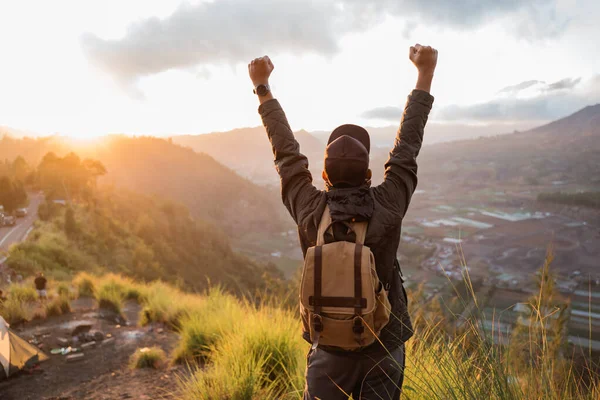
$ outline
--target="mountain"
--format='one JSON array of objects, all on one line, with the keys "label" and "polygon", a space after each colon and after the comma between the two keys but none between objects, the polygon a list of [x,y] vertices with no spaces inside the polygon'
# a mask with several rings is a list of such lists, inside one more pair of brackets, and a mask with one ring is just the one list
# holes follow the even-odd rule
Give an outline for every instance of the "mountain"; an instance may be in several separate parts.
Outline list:
[{"label": "mountain", "polygon": [[[232,131],[195,135],[176,136],[172,137],[173,142],[190,148],[197,152],[205,153],[257,184],[278,184],[279,179],[274,169],[272,150],[264,127],[234,129]],[[325,147],[323,142],[304,130],[295,132],[295,136],[300,145],[301,151],[311,160],[321,159]],[[319,170],[323,167],[319,165]]]},{"label": "mountain", "polygon": [[111,136],[90,148],[78,150],[82,155],[100,160],[105,166],[108,172],[105,182],[146,194],[154,194],[181,202],[189,208],[194,216],[210,221],[232,236],[253,232],[278,233],[284,229],[281,224],[281,214],[284,210],[276,191],[260,187],[240,176],[208,155],[177,145],[168,140],[149,137],[139,137]]},{"label": "mountain", "polygon": [[[471,184],[485,180],[519,183],[525,181],[534,183],[543,182],[559,186],[568,183],[584,185],[599,181],[600,173],[600,105],[587,107],[569,116],[530,130],[484,138],[432,145],[424,147],[419,158],[419,175],[432,182],[452,181],[456,184],[460,183]],[[376,162],[383,162],[384,158],[381,154]]]},{"label": "mountain", "polygon": [[588,106],[580,110],[569,116],[531,130],[529,134],[538,134],[559,135],[567,132],[572,135],[594,135],[596,136],[600,134],[600,104]]},{"label": "mountain", "polygon": [[[508,123],[504,124],[500,123],[481,125],[474,125],[455,123],[444,123],[428,122],[426,132],[424,139],[424,145],[428,145],[491,136],[530,129],[538,125],[536,122],[515,123]],[[388,151],[393,144],[400,120],[399,118],[398,124],[382,127],[365,127],[371,138],[371,148],[378,148]],[[324,142],[329,138],[330,131],[317,131],[309,133]]]}]

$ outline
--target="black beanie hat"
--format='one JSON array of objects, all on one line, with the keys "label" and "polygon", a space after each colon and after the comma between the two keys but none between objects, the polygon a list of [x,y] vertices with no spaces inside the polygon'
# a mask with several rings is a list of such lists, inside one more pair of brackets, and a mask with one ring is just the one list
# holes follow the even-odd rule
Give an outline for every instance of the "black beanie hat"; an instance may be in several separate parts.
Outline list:
[{"label": "black beanie hat", "polygon": [[[345,134],[339,135],[339,127],[331,135],[325,151],[324,168],[330,182],[334,187],[344,186],[357,187],[364,183],[369,164],[369,138],[368,134],[364,129],[359,127],[365,134],[359,133],[359,138]],[[363,144],[366,137],[366,146]]]}]

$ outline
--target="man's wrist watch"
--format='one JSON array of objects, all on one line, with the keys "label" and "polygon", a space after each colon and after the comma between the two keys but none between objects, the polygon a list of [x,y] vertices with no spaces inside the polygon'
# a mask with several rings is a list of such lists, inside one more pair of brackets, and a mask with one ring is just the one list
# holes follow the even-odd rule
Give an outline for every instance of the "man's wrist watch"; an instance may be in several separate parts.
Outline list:
[{"label": "man's wrist watch", "polygon": [[254,88],[253,93],[259,96],[265,96],[269,93],[270,89],[269,85],[261,84],[257,86]]}]

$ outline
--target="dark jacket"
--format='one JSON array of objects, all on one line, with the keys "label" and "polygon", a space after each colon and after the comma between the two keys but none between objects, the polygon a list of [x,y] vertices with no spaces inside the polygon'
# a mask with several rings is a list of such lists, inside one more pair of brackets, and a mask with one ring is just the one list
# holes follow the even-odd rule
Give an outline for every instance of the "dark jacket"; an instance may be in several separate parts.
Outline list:
[{"label": "dark jacket", "polygon": [[[389,296],[393,315],[379,337],[386,348],[391,349],[403,343],[412,336],[412,327],[408,313],[406,295],[402,284],[399,265],[396,257],[401,234],[401,224],[417,184],[417,165],[416,161],[422,142],[424,130],[434,99],[429,93],[414,89],[408,98],[393,148],[385,165],[384,182],[378,186],[369,189],[374,204],[365,242],[374,254],[377,272],[380,279],[390,290]],[[340,202],[330,204],[343,196],[337,196],[331,191],[342,191],[347,189],[327,188],[327,191],[318,190],[312,183],[312,177],[308,167],[308,159],[300,153],[299,144],[295,139],[284,112],[277,100],[273,99],[262,104],[259,108],[259,112],[271,143],[275,159],[275,165],[281,179],[282,200],[298,226],[299,238],[304,256],[308,248],[316,244],[317,228],[328,201],[331,208],[340,208]],[[341,208],[352,209],[352,205],[342,200]]]},{"label": "dark jacket", "polygon": [[47,279],[45,277],[41,276],[35,278],[34,283],[37,291],[38,290],[45,290],[46,288]]}]

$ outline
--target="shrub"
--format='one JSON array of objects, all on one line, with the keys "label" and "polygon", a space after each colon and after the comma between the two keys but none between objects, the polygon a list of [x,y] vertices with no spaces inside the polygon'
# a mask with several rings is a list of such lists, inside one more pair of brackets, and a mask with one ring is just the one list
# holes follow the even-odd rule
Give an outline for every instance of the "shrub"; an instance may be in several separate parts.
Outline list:
[{"label": "shrub", "polygon": [[[142,303],[144,306],[141,312],[140,319],[140,324],[143,326],[153,322],[164,323],[173,328],[178,329],[181,325],[180,319],[192,310],[197,309],[198,305],[204,301],[200,297],[184,294],[170,286],[161,282],[155,282],[146,289]],[[177,298],[177,302],[172,300]]]},{"label": "shrub", "polygon": [[99,304],[99,307],[105,309],[112,311],[118,315],[122,314],[125,298],[123,287],[116,283],[112,278],[107,279],[103,279],[98,282],[98,285],[95,291],[95,297]]},{"label": "shrub", "polygon": [[94,297],[95,290],[95,286],[94,282],[99,278],[97,278],[84,272],[80,273],[74,278],[73,283],[77,290],[79,297]]},{"label": "shrub", "polygon": [[220,364],[210,365],[205,369],[197,368],[193,375],[178,382],[179,389],[178,398],[184,400],[212,400],[229,399],[244,400],[267,399],[300,399],[299,393],[288,397],[277,396],[276,391],[262,385],[264,359],[257,362],[255,357],[248,359],[240,359],[239,363],[235,364],[233,369],[226,369]]},{"label": "shrub", "polygon": [[[303,375],[305,364],[306,345],[300,337],[300,322],[293,312],[269,307],[257,309],[246,304],[242,309],[243,315],[233,318],[236,328],[224,330],[211,345],[203,345],[210,364],[206,372],[199,370],[191,377],[180,382],[183,399],[217,399],[226,398],[247,399],[270,398],[299,398],[303,387]],[[187,340],[183,332],[176,353],[181,350],[182,345],[192,343]],[[183,330],[187,328],[186,319],[183,324]],[[218,320],[219,314],[212,314]],[[196,325],[196,329],[201,329],[201,325]]]},{"label": "shrub", "polygon": [[249,310],[245,309],[236,298],[226,293],[218,287],[211,290],[202,303],[198,303],[193,307],[188,308],[189,313],[181,319],[180,337],[178,345],[173,354],[175,362],[188,362],[200,360],[205,357],[210,346],[216,343],[228,332],[234,332]]},{"label": "shrub", "polygon": [[63,314],[70,313],[71,311],[70,299],[68,295],[61,294],[55,297],[45,305],[46,313],[46,317],[54,316],[58,316]]},{"label": "shrub", "polygon": [[130,367],[134,369],[137,368],[151,368],[158,369],[166,363],[166,354],[160,347],[154,346],[154,347],[138,349],[135,352],[130,358]]},{"label": "shrub", "polygon": [[15,300],[19,302],[33,302],[38,299],[38,295],[35,289],[29,285],[21,284],[14,284],[9,286],[8,293],[8,297]]},{"label": "shrub", "polygon": [[31,312],[29,308],[27,303],[21,301],[17,298],[13,297],[9,297],[9,298],[0,304],[0,315],[10,324],[16,324],[21,323],[27,321],[31,319]]},{"label": "shrub", "polygon": [[58,296],[65,296],[68,298],[72,297],[71,296],[71,290],[70,285],[64,282],[62,282],[58,284],[56,288],[56,292]]},{"label": "shrub", "polygon": [[121,315],[123,310],[124,302],[125,299],[122,292],[120,292],[111,287],[101,286],[96,292],[96,298],[99,304],[99,307],[105,309],[112,311],[117,314]]}]

